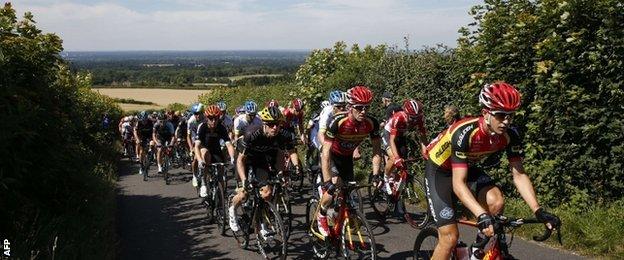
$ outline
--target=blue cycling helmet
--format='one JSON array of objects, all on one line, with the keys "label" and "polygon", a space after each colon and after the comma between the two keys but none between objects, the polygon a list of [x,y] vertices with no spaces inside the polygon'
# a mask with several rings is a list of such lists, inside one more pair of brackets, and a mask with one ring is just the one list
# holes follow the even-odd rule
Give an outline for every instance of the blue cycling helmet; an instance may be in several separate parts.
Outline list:
[{"label": "blue cycling helmet", "polygon": [[148,113],[145,111],[141,111],[138,116],[138,119],[142,121],[148,119]]},{"label": "blue cycling helmet", "polygon": [[247,100],[244,106],[245,110],[245,112],[249,114],[250,113],[257,113],[257,105],[254,101],[250,100],[248,102]]},{"label": "blue cycling helmet", "polygon": [[201,103],[196,103],[192,105],[191,110],[192,113],[202,113],[204,110],[204,105]]},{"label": "blue cycling helmet", "polygon": [[343,104],[347,103],[348,99],[348,96],[346,92],[338,90],[333,90],[335,91],[330,92],[329,96],[329,100],[331,105],[339,104]]},{"label": "blue cycling helmet", "polygon": [[219,108],[221,112],[222,110],[222,112],[226,110],[227,108],[227,106],[225,102],[224,101],[220,101],[216,104]]}]

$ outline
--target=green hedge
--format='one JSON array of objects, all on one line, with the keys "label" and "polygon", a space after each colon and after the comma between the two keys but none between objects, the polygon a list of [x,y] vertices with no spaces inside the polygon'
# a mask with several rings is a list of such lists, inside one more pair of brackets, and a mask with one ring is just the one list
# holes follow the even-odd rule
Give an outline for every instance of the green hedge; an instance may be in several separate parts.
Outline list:
[{"label": "green hedge", "polygon": [[[0,116],[0,121],[5,122],[0,130],[0,180],[1,236],[11,241],[11,256],[23,259],[34,258],[48,259],[54,257],[61,259],[90,258],[115,258],[114,199],[114,183],[117,154],[112,140],[116,137],[116,127],[121,111],[112,99],[90,91],[90,75],[73,75],[59,55],[62,49],[61,39],[53,34],[43,34],[36,28],[32,15],[26,12],[23,20],[18,21],[14,10],[8,2],[0,11],[0,108],[3,112]],[[103,113],[108,113],[112,122],[110,127],[104,128],[102,122]]]},{"label": "green hedge", "polygon": [[261,110],[266,102],[272,99],[276,99],[281,106],[287,106],[293,98],[300,96],[301,90],[293,84],[279,84],[281,85],[257,86],[225,87],[216,88],[209,92],[200,96],[199,101],[205,104],[216,104],[219,100],[224,100],[228,106],[227,110],[230,115],[234,114],[236,107],[243,105],[246,100],[254,100],[258,105]]}]

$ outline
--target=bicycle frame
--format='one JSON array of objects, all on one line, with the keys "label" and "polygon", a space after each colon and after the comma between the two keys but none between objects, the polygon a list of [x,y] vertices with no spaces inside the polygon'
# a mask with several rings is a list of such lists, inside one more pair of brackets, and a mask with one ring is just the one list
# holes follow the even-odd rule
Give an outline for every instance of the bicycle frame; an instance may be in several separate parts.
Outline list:
[{"label": "bicycle frame", "polygon": [[[348,201],[344,199],[345,188],[343,187],[338,194],[334,199],[338,201],[339,212],[337,216],[334,221],[334,225],[327,237],[324,236],[312,228],[312,223],[310,229],[315,236],[322,240],[326,240],[328,238],[335,244],[337,244],[344,224],[348,224],[348,222],[351,216],[351,210],[355,210],[349,204],[348,206]],[[347,228],[347,236],[349,239],[349,244],[350,248],[354,248],[353,243],[351,229],[348,225]],[[315,214],[319,214],[320,206],[320,202]],[[357,234],[361,242],[363,240],[360,233]],[[365,246],[364,244],[361,246]]]}]

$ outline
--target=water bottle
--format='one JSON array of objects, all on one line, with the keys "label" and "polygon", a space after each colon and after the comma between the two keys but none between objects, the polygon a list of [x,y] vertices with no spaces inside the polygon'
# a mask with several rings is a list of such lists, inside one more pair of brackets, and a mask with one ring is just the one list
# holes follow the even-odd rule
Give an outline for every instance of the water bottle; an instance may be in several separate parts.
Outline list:
[{"label": "water bottle", "polygon": [[455,253],[456,259],[461,260],[466,260],[470,259],[470,254],[471,256],[470,249],[464,242],[460,241],[459,240],[455,248]]}]

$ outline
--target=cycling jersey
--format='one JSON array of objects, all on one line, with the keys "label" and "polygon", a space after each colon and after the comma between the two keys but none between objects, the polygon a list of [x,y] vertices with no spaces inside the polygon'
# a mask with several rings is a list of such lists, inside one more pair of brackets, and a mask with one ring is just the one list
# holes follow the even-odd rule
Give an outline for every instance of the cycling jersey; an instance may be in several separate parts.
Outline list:
[{"label": "cycling jersey", "polygon": [[398,111],[392,115],[392,116],[387,122],[384,127],[385,132],[386,130],[391,135],[395,135],[398,137],[404,137],[408,130],[416,129],[419,135],[426,136],[426,129],[424,125],[424,117],[422,114],[414,120],[410,120],[408,115],[403,111]]},{"label": "cycling jersey", "polygon": [[319,130],[321,131],[325,131],[329,126],[329,125],[333,119],[334,115],[333,106],[328,106],[324,108],[323,108],[319,116]]},{"label": "cycling jersey", "polygon": [[188,125],[187,121],[185,117],[181,117],[180,119],[176,130],[177,138],[180,138],[185,139],[185,135],[187,134]]},{"label": "cycling jersey", "polygon": [[197,141],[202,146],[208,149],[212,155],[216,155],[221,156],[221,146],[220,141],[222,140],[227,143],[231,141],[227,131],[223,125],[219,124],[213,130],[209,129],[207,123],[201,123],[197,131]]},{"label": "cycling jersey", "polygon": [[239,116],[234,120],[234,133],[239,136],[245,134],[247,128],[251,126],[258,126],[262,125],[262,121],[261,120],[258,116],[254,116],[250,123],[247,119],[247,114],[243,114]]},{"label": "cycling jersey", "polygon": [[262,125],[258,126],[253,126],[249,128],[240,142],[238,142],[238,152],[247,156],[247,164],[256,165],[262,167],[266,167],[267,163],[274,167],[277,158],[278,150],[292,150],[296,146],[294,145],[295,137],[293,133],[282,129],[281,128],[275,137],[268,137],[264,135]]},{"label": "cycling jersey", "polygon": [[231,132],[233,129],[234,125],[234,121],[232,117],[228,115],[223,115],[221,118],[221,124],[225,127],[228,132]]},{"label": "cycling jersey", "polygon": [[320,141],[318,138],[319,125],[320,115],[316,115],[311,119],[309,120],[308,124],[308,128],[311,128],[310,132],[310,136],[309,140],[311,144],[312,144],[318,149],[320,149],[321,145]]},{"label": "cycling jersey", "polygon": [[503,135],[492,135],[486,132],[487,126],[483,117],[468,117],[457,122],[439,134],[427,147],[428,158],[437,166],[447,170],[454,168],[465,168],[476,163],[498,151],[505,150],[509,161],[511,162],[521,160],[523,155],[522,144],[519,136],[515,129],[509,128]]},{"label": "cycling jersey", "polygon": [[393,115],[395,113],[403,110],[402,107],[394,103],[390,103],[386,108],[385,110],[385,114],[384,121],[388,121]]},{"label": "cycling jersey", "polygon": [[153,124],[151,120],[147,120],[145,121],[140,121],[138,122],[136,127],[139,138],[143,140],[150,139],[152,138],[153,128]]},{"label": "cycling jersey", "polygon": [[303,122],[304,114],[302,110],[298,113],[293,109],[285,109],[283,112],[284,118],[285,120],[283,126],[287,128],[293,128],[298,127],[299,124]]},{"label": "cycling jersey", "polygon": [[153,127],[153,130],[156,135],[157,138],[161,141],[169,141],[175,132],[174,127],[171,122],[167,121],[163,121],[159,120]]},{"label": "cycling jersey", "polygon": [[122,126],[122,135],[124,138],[125,139],[130,139],[132,135],[133,126],[132,125],[130,122],[123,122],[121,128]]},{"label": "cycling jersey", "polygon": [[191,140],[193,142],[197,140],[197,133],[198,127],[202,120],[200,115],[200,119],[198,120],[196,116],[193,115],[187,122],[187,132],[189,136],[190,134]]},{"label": "cycling jersey", "polygon": [[371,139],[380,138],[379,131],[379,124],[376,119],[367,115],[365,117],[361,122],[351,118],[346,114],[339,114],[334,119],[325,133],[327,140],[332,142],[331,149],[332,153],[344,156],[351,156],[359,144],[369,135]]}]

